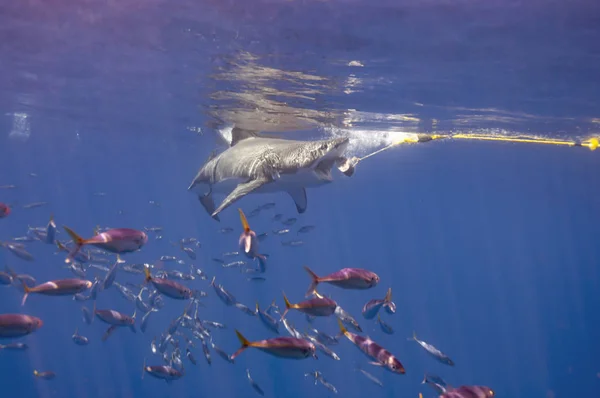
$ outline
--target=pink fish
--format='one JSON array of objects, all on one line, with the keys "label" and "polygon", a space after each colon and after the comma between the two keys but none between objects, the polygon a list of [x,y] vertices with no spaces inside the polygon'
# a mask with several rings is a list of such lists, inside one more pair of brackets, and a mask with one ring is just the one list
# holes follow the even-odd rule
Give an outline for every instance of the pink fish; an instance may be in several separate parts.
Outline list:
[{"label": "pink fish", "polygon": [[244,351],[250,347],[258,348],[262,351],[274,356],[282,358],[295,359],[304,359],[310,356],[316,357],[315,352],[316,348],[314,344],[306,340],[293,337],[280,337],[253,342],[248,341],[240,332],[236,330],[237,336],[241,343],[242,347],[229,357],[233,360]]},{"label": "pink fish", "polygon": [[306,314],[314,316],[328,316],[332,315],[337,307],[337,303],[333,300],[329,298],[325,297],[317,297],[298,303],[294,304],[290,303],[285,294],[283,294],[286,309],[283,314],[282,319],[284,318],[287,313],[290,309],[295,309]]},{"label": "pink fish", "polygon": [[142,248],[147,242],[148,238],[146,233],[142,231],[126,228],[121,228],[111,229],[95,235],[88,239],[83,239],[68,227],[64,226],[65,230],[73,240],[75,246],[68,256],[65,262],[69,263],[78,252],[83,245],[91,245],[102,249],[109,252],[118,254],[123,253],[128,253],[136,251]]},{"label": "pink fish", "polygon": [[372,272],[364,269],[354,268],[345,268],[323,277],[318,276],[309,268],[305,266],[304,269],[310,274],[312,281],[308,289],[305,297],[308,297],[314,293],[318,284],[321,283],[328,283],[344,289],[368,289],[377,285],[379,281],[379,276]]},{"label": "pink fish", "polygon": [[338,318],[338,323],[342,334],[348,338],[351,342],[369,358],[374,360],[370,363],[373,365],[380,366],[396,374],[405,374],[405,369],[400,361],[395,356],[368,337],[364,337],[350,332],[345,328],[342,322]]},{"label": "pink fish", "polygon": [[34,293],[51,296],[57,296],[74,295],[82,292],[90,288],[93,284],[91,281],[87,280],[73,278],[71,279],[64,279],[49,281],[33,287],[29,287],[21,280],[25,293],[22,300],[22,305],[24,305],[29,294]]},{"label": "pink fish", "polygon": [[0,314],[0,338],[12,338],[25,336],[39,329],[43,324],[42,320],[33,316],[21,314]]},{"label": "pink fish", "polygon": [[239,209],[240,219],[243,227],[243,231],[239,239],[239,243],[240,249],[247,257],[252,259],[257,258],[259,259],[261,267],[261,271],[264,272],[266,257],[265,255],[258,253],[258,239],[256,233],[252,231],[245,215],[241,209]]},{"label": "pink fish", "polygon": [[8,216],[11,212],[11,210],[9,206],[5,204],[0,202],[0,218],[3,218]]},{"label": "pink fish", "polygon": [[380,309],[384,306],[391,306],[392,300],[392,292],[391,288],[389,288],[384,298],[385,299],[373,299],[367,302],[364,306],[362,312],[363,316],[367,319],[372,319],[377,316]]},{"label": "pink fish", "polygon": [[446,392],[440,395],[439,398],[491,398],[495,396],[494,391],[488,387],[484,386],[462,386],[455,388],[447,388]]}]

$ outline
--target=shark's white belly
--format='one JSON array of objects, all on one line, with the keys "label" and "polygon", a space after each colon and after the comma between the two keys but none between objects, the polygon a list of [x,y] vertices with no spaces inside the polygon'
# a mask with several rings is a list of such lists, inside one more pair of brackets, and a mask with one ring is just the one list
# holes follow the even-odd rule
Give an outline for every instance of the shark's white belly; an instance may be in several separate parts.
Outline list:
[{"label": "shark's white belly", "polygon": [[[304,188],[316,187],[330,183],[330,180],[320,178],[313,170],[301,170],[293,174],[283,174],[278,178],[275,181],[265,184],[255,191],[253,193],[270,193],[287,191],[293,188],[306,187]],[[238,184],[248,181],[248,180],[237,178],[229,178],[212,185],[212,192],[215,193],[228,195]]]}]

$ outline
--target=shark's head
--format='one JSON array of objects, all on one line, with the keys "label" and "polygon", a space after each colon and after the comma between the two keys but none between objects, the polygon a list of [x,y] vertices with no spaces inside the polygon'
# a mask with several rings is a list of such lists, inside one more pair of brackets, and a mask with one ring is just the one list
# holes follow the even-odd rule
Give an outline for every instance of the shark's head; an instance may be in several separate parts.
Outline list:
[{"label": "shark's head", "polygon": [[331,161],[339,159],[343,154],[347,147],[349,143],[349,138],[336,138],[334,139],[317,141],[313,142],[313,146],[311,152],[313,159],[316,163],[315,166],[325,161]]},{"label": "shark's head", "polygon": [[314,161],[311,164],[312,168],[316,173],[320,181],[325,182],[332,182],[331,169],[335,163],[344,158],[342,157],[349,143],[349,138],[337,138],[335,139],[325,140],[314,142],[315,146],[312,151]]},{"label": "shark's head", "polygon": [[328,140],[322,142],[320,149],[325,152],[323,158],[334,158],[336,159],[342,156],[348,146],[349,142],[349,138],[338,138],[334,139]]}]

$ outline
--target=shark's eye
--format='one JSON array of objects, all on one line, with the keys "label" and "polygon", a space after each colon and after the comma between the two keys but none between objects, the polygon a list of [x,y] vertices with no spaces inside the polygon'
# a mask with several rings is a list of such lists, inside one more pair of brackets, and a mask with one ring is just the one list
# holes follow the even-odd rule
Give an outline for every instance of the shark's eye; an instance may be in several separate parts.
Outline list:
[{"label": "shark's eye", "polygon": [[322,150],[327,150],[327,146],[328,148],[327,144],[322,144],[320,148]]}]

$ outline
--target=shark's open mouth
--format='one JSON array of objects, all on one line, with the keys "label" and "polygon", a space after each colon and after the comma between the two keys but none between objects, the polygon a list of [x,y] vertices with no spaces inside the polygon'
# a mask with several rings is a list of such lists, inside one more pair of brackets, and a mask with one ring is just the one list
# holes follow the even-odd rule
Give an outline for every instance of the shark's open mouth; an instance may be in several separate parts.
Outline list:
[{"label": "shark's open mouth", "polygon": [[325,181],[333,181],[333,178],[331,174],[331,170],[337,159],[324,159],[318,163],[314,170],[315,174],[318,176],[320,180]]}]

